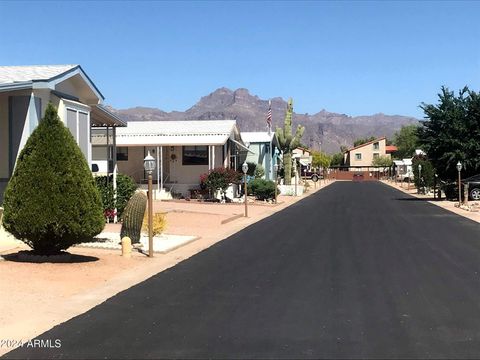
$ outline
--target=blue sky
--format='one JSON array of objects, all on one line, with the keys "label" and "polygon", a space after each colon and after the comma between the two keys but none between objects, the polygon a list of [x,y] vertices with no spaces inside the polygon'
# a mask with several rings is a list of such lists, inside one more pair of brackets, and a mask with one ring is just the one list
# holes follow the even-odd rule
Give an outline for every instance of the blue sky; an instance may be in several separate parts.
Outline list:
[{"label": "blue sky", "polygon": [[246,2],[154,2],[113,2],[40,2],[0,1],[0,22],[3,26],[0,41],[0,65],[54,64],[80,64],[106,96],[106,103],[118,108],[141,106],[157,107],[167,111],[188,109],[201,97],[223,86],[233,89],[242,87],[264,99],[277,96],[294,98],[296,112],[314,113],[322,109],[353,115],[364,115],[378,113],[409,115],[420,118],[424,115],[418,107],[421,102],[436,103],[436,95],[443,84],[455,91],[466,85],[475,91],[480,91],[480,2],[448,2],[444,1],[406,2],[290,2],[286,1]]}]

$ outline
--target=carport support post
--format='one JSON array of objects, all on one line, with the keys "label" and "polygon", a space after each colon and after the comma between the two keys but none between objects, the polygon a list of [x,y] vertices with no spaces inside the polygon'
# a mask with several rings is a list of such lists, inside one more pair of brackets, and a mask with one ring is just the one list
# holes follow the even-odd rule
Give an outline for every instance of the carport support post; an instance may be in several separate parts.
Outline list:
[{"label": "carport support post", "polygon": [[157,159],[157,194],[159,198],[160,196],[160,176],[160,160],[159,147],[158,145],[156,149]]},{"label": "carport support post", "polygon": [[156,164],[159,166],[160,172],[160,191],[162,191],[164,187],[163,182],[163,146],[160,146],[160,163]]}]

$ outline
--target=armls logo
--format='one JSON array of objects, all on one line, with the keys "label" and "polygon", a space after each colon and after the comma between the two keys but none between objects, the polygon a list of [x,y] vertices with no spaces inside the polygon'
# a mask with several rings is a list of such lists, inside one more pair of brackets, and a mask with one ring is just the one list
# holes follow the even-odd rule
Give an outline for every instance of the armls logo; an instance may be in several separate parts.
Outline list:
[{"label": "armls logo", "polygon": [[44,339],[46,340],[40,339],[33,339],[35,340],[30,340],[26,342],[22,345],[22,347],[31,348],[61,348],[61,340],[59,339],[52,340],[50,339]]}]

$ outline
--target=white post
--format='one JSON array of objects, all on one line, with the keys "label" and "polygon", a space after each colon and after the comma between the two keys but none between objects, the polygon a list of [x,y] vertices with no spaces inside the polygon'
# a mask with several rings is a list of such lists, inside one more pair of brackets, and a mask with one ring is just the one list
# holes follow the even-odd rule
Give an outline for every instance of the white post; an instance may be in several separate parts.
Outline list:
[{"label": "white post", "polygon": [[160,194],[160,162],[159,160],[160,156],[159,151],[159,147],[158,145],[156,149],[157,159],[157,189],[158,197]]},{"label": "white post", "polygon": [[213,144],[212,149],[212,171],[215,167],[215,147]]},{"label": "white post", "polygon": [[[117,194],[116,189],[117,191],[117,165],[115,164],[113,172],[113,186],[114,198],[114,202],[116,205]],[[114,213],[114,223],[116,223],[118,222],[117,213],[117,209],[115,206]]]},{"label": "white post", "polygon": [[208,170],[210,171],[212,169],[211,160],[211,145],[208,145]]},{"label": "white post", "polygon": [[158,165],[160,169],[160,174],[161,190],[163,190],[163,146],[161,146],[160,149],[160,155],[161,163],[158,163]]}]

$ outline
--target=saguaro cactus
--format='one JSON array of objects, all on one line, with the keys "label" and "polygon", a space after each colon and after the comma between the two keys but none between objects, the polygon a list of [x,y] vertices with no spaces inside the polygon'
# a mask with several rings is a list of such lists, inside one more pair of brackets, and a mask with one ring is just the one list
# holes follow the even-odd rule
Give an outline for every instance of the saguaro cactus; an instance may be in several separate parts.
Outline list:
[{"label": "saguaro cactus", "polygon": [[279,143],[280,147],[283,152],[283,162],[285,178],[285,185],[291,185],[292,151],[300,145],[300,140],[305,130],[303,126],[298,125],[295,135],[292,134],[292,124],[293,104],[293,100],[290,98],[288,102],[285,118],[284,124],[284,128],[277,128],[276,133]]},{"label": "saguaro cactus", "polygon": [[147,203],[147,196],[142,192],[136,192],[130,199],[127,204],[124,210],[122,217],[123,221],[121,231],[120,238],[124,238],[126,236],[130,238],[132,243],[138,243],[140,240],[142,226],[146,207]]}]

